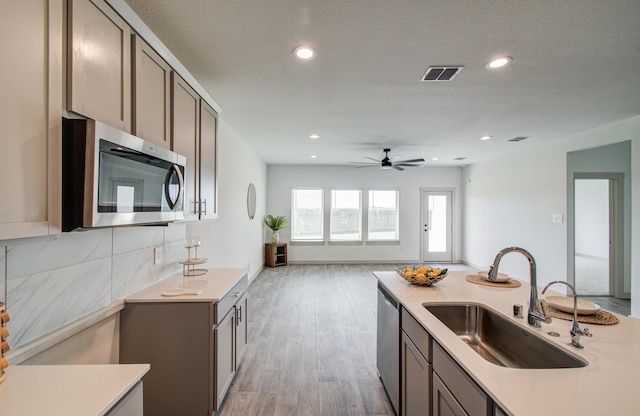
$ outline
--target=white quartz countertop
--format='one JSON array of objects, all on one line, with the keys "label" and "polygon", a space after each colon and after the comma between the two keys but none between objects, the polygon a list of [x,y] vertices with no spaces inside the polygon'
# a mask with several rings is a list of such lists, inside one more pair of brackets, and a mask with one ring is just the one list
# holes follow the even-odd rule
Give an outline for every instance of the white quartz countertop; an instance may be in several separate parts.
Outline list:
[{"label": "white quartz countertop", "polygon": [[[185,277],[180,273],[172,276],[160,282],[132,294],[125,299],[126,302],[217,302],[233,289],[233,287],[249,272],[245,269],[208,269],[207,273],[201,276]],[[195,295],[163,296],[162,292],[166,290],[176,289],[177,288],[184,288],[202,291],[202,293]]]},{"label": "white quartz countertop", "polygon": [[116,365],[25,365],[9,366],[6,370],[5,378],[0,384],[0,415],[5,416],[46,415],[51,416],[83,416],[104,415],[149,371],[149,364]]},{"label": "white quartz countertop", "polygon": [[[636,383],[640,372],[640,321],[618,315],[620,322],[615,325],[597,325],[580,323],[580,328],[589,328],[593,338],[582,337],[583,351],[564,345],[570,340],[569,333],[571,322],[555,318],[550,324],[542,324],[542,328],[532,328],[526,322],[526,309],[529,297],[529,285],[523,282],[520,288],[501,288],[473,284],[466,281],[465,276],[470,272],[450,272],[446,278],[432,286],[421,286],[413,285],[403,279],[395,272],[373,272],[380,282],[428,331],[433,337],[508,414],[517,416],[540,415],[639,415]],[[434,316],[422,306],[426,303],[468,302],[482,304],[505,315],[530,331],[537,333],[546,340],[556,344],[569,353],[588,362],[587,367],[572,369],[518,369],[502,367],[485,361]],[[512,307],[515,302],[525,306],[525,320],[511,317]],[[547,335],[547,331],[558,331],[561,335],[558,339]]]}]

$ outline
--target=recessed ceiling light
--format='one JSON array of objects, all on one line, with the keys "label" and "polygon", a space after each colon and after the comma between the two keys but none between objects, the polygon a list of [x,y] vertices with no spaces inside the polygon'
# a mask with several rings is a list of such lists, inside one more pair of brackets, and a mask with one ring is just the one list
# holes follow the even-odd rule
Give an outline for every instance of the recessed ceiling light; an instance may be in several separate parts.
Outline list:
[{"label": "recessed ceiling light", "polygon": [[438,157],[434,157],[430,160],[435,161],[439,160],[439,158]]},{"label": "recessed ceiling light", "polygon": [[293,52],[294,52],[295,56],[299,59],[307,61],[312,59],[316,56],[316,52],[312,47],[308,46],[300,46],[296,48],[295,48]]},{"label": "recessed ceiling light", "polygon": [[504,57],[499,57],[492,60],[488,63],[486,64],[486,68],[491,69],[496,69],[505,66],[511,62],[513,58],[506,56]]},{"label": "recessed ceiling light", "polygon": [[317,157],[317,155],[312,155],[310,156],[312,159],[316,159]]},{"label": "recessed ceiling light", "polygon": [[311,139],[318,139],[321,137],[317,134],[312,134],[308,137]]},{"label": "recessed ceiling light", "polygon": [[484,136],[483,136],[479,139],[485,141],[488,140],[489,140],[493,137],[491,136],[486,135]]}]

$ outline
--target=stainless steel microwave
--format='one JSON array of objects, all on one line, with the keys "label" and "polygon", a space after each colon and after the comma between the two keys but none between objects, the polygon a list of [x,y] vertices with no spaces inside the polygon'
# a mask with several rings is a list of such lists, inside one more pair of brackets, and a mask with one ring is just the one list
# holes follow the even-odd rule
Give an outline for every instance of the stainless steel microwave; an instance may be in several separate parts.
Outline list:
[{"label": "stainless steel microwave", "polygon": [[66,232],[80,229],[145,224],[163,224],[184,219],[184,181],[186,158],[178,154],[92,119],[69,119],[63,118],[62,160],[62,230]]}]

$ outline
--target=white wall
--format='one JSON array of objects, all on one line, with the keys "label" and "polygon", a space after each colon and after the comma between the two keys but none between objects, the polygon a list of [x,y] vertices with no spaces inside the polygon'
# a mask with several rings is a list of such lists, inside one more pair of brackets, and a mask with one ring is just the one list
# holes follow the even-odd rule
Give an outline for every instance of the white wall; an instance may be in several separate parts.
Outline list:
[{"label": "white wall", "polygon": [[575,253],[581,255],[609,259],[609,185],[608,180],[580,180],[575,182]]},{"label": "white wall", "polygon": [[[497,252],[504,247],[515,245],[528,249],[537,260],[539,286],[554,280],[566,280],[567,260],[567,223],[552,223],[552,214],[561,214],[567,219],[567,152],[610,144],[632,139],[631,181],[632,207],[631,256],[632,268],[632,315],[640,316],[640,260],[637,253],[640,246],[640,167],[640,115],[632,118],[583,133],[519,154],[469,166],[463,170],[463,195],[464,199],[463,228],[463,257],[470,264],[476,267],[487,268],[492,262]],[[500,270],[528,281],[528,264],[522,255],[510,254],[503,259]]]},{"label": "white wall", "polygon": [[[265,214],[267,187],[267,168],[264,162],[224,121],[220,119],[218,129],[218,156],[219,195],[218,218],[211,221],[188,224],[187,234],[201,236],[202,244],[199,250],[199,255],[208,258],[207,267],[224,267],[243,268],[249,266],[249,276],[251,280],[260,271],[263,264],[263,230],[262,219]],[[254,220],[249,219],[247,211],[247,193],[250,182],[255,185],[257,201]]]},{"label": "white wall", "polygon": [[[400,191],[400,244],[380,245],[332,245],[327,243],[319,245],[289,245],[289,261],[303,263],[326,262],[418,262],[421,258],[420,252],[422,228],[420,222],[421,188],[454,188],[454,222],[460,225],[461,213],[461,169],[454,167],[443,168],[429,167],[410,169],[401,172],[392,170],[359,169],[337,166],[298,166],[280,165],[268,167],[268,179],[267,214],[284,215],[291,219],[291,188],[325,188],[325,199],[330,197],[330,189],[361,189],[364,193],[371,189],[396,189]],[[454,231],[454,242],[453,255],[455,261],[461,259],[460,227]],[[290,241],[290,228],[280,231],[281,241]],[[265,242],[270,242],[271,238],[265,226],[264,231]]]}]

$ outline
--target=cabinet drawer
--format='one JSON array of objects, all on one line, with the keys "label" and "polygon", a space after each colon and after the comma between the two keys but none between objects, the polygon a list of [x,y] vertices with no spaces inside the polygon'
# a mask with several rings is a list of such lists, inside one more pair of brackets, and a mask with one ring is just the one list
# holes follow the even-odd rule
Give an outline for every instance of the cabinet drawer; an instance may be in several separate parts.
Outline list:
[{"label": "cabinet drawer", "polygon": [[246,274],[220,301],[215,304],[214,309],[214,318],[213,316],[214,325],[217,325],[231,309],[236,302],[240,299],[243,293],[247,291],[248,285],[248,279]]},{"label": "cabinet drawer", "polygon": [[486,394],[442,348],[439,344],[433,341],[433,369],[462,406],[468,415],[473,416],[484,416],[488,414],[488,407],[491,403]]},{"label": "cabinet drawer", "polygon": [[402,329],[409,337],[427,361],[431,363],[432,361],[432,357],[431,338],[427,331],[402,307],[401,316],[401,323]]}]

